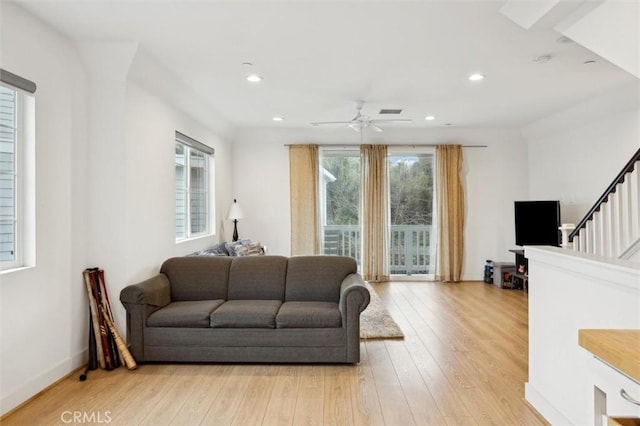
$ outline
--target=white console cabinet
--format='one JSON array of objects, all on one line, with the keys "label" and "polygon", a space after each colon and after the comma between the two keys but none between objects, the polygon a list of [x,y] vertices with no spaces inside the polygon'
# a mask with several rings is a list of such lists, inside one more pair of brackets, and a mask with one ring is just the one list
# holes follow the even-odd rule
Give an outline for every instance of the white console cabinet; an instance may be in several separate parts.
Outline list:
[{"label": "white console cabinet", "polygon": [[579,330],[579,344],[593,355],[589,367],[589,385],[587,391],[592,394],[588,409],[593,415],[593,424],[597,426],[622,425],[640,425],[640,330]]}]

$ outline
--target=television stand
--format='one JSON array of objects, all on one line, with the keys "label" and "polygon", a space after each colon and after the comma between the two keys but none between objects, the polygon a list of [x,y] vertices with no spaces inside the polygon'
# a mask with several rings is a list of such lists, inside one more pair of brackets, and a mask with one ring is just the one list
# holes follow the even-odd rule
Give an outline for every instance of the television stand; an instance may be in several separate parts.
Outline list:
[{"label": "television stand", "polygon": [[525,291],[528,291],[528,261],[524,254],[524,249],[513,249],[509,251],[515,254],[515,258],[516,270],[512,277],[512,285],[516,288],[521,288]]}]

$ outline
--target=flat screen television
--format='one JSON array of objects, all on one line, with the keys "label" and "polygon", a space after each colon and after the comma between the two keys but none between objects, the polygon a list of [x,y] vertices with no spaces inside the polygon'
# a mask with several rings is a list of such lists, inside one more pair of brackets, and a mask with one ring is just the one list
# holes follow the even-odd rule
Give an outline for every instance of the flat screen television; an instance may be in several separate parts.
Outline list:
[{"label": "flat screen television", "polygon": [[529,245],[542,245],[559,246],[561,241],[561,235],[558,229],[560,226],[560,202],[556,200],[554,201],[514,201],[515,225],[515,233],[516,245],[520,246]]}]

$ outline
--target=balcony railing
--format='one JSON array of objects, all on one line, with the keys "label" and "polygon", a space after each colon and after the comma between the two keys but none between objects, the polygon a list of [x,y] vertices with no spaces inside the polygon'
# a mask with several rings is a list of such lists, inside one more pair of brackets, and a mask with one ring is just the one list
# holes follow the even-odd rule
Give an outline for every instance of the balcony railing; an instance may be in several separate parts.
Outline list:
[{"label": "balcony railing", "polygon": [[[431,262],[431,246],[430,242],[431,230],[431,225],[392,225],[390,235],[389,262],[391,274],[400,275],[429,274],[433,273]],[[325,225],[324,230],[324,254],[333,255],[340,255],[353,257],[360,262],[361,247],[359,225]]]}]

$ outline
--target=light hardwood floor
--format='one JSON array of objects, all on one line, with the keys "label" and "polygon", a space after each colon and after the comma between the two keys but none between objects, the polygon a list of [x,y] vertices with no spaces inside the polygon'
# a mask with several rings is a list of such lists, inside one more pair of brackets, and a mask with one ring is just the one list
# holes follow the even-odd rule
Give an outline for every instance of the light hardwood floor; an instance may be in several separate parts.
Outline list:
[{"label": "light hardwood floor", "polygon": [[3,425],[62,424],[85,424],[170,425],[225,424],[250,425],[486,425],[543,425],[547,423],[524,400],[524,384],[527,379],[527,295],[521,291],[505,290],[480,282],[466,282],[455,284],[404,282],[374,284],[375,289],[406,336],[404,340],[368,340],[361,343],[361,361],[359,365],[143,365],[133,372],[122,368],[109,372],[99,370],[90,372],[87,382],[80,382],[75,374],[63,380],[2,420]]}]

